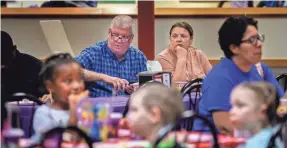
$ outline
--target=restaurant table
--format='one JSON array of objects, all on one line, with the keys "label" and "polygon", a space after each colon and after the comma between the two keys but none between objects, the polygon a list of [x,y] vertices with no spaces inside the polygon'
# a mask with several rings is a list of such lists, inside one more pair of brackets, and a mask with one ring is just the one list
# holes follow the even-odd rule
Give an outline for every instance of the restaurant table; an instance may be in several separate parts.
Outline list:
[{"label": "restaurant table", "polygon": [[[123,112],[124,110],[128,100],[131,97],[129,96],[117,96],[113,97],[104,97],[90,98],[94,100],[93,102],[105,102],[110,104],[113,111],[114,112],[124,113]],[[30,103],[19,103],[20,109],[20,118],[24,132],[25,132],[25,137],[27,138],[29,137],[28,134],[30,122],[31,119],[32,121],[32,117],[33,103],[29,102]],[[187,95],[183,98],[183,102],[187,110],[189,107],[189,105],[190,103],[188,95]],[[192,99],[194,99],[196,94],[195,92],[191,93]],[[39,106],[35,105],[34,104],[34,108],[36,108]]]},{"label": "restaurant table", "polygon": [[[208,148],[212,147],[213,141],[212,135],[211,134],[195,132],[177,131],[179,132],[171,132],[167,138],[168,139],[174,139],[179,143],[180,143],[186,148]],[[112,139],[111,139],[106,142],[98,142],[93,144],[93,148],[134,148],[132,147],[141,148],[146,148],[149,146],[149,142],[144,140],[130,140],[118,138],[114,138]],[[218,135],[218,142],[221,148],[222,147],[235,148],[245,143],[247,139],[241,138],[240,138],[224,135]],[[62,148],[87,148],[87,145],[84,143],[77,144],[69,142],[62,142]],[[29,145],[30,140],[28,139],[21,139],[20,142],[20,147],[28,147]]]}]

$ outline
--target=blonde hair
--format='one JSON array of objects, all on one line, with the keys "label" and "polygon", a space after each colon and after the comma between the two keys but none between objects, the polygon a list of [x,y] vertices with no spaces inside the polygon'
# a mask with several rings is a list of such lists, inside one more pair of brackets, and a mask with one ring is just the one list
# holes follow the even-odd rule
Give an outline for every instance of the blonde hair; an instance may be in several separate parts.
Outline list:
[{"label": "blonde hair", "polygon": [[133,34],[133,20],[130,16],[124,15],[120,15],[116,16],[112,21],[111,24],[111,28],[115,27],[122,28],[130,28],[130,33]]},{"label": "blonde hair", "polygon": [[257,102],[262,104],[266,104],[268,108],[267,109],[267,115],[269,123],[272,124],[276,123],[276,110],[277,106],[276,105],[276,101],[277,95],[275,87],[271,84],[267,82],[251,82],[247,83],[243,83],[237,86],[236,89],[245,88],[250,90],[254,93],[256,97],[255,98]]},{"label": "blonde hair", "polygon": [[161,119],[165,125],[168,124],[175,123],[177,119],[178,118],[179,118],[184,111],[184,106],[182,102],[182,98],[178,90],[171,88],[169,88],[160,83],[153,82],[149,82],[138,89],[132,96],[140,94],[142,98],[142,104],[144,108],[148,111],[150,111],[152,107],[158,107],[160,110],[162,115]]}]

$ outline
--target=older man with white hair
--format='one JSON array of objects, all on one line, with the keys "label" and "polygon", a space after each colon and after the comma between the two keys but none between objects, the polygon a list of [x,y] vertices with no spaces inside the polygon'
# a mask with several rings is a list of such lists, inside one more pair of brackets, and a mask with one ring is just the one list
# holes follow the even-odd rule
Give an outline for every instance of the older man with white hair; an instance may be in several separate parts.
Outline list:
[{"label": "older man with white hair", "polygon": [[138,81],[136,76],[139,72],[146,71],[146,66],[147,60],[143,52],[136,48],[131,45],[134,36],[133,31],[133,21],[131,16],[120,15],[115,17],[112,21],[111,26],[108,30],[108,39],[104,41],[101,41],[90,47],[84,49],[76,59],[81,63],[84,68],[84,79],[89,82],[87,86],[90,92],[90,96],[94,97],[103,96],[112,96],[113,88],[109,85],[113,85],[114,89],[117,91],[117,95],[125,95],[125,92],[129,94],[133,92],[134,88],[128,84],[131,82]]}]

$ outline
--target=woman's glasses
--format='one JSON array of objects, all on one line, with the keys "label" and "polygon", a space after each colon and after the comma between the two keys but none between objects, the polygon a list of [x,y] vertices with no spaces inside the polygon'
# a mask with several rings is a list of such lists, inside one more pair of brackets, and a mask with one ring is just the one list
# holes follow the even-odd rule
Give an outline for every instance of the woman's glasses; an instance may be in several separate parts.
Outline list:
[{"label": "woman's glasses", "polygon": [[252,36],[248,39],[246,40],[242,40],[241,43],[250,43],[254,45],[257,45],[258,40],[261,40],[259,41],[264,42],[265,38],[265,36],[260,34],[256,34],[258,35]]}]

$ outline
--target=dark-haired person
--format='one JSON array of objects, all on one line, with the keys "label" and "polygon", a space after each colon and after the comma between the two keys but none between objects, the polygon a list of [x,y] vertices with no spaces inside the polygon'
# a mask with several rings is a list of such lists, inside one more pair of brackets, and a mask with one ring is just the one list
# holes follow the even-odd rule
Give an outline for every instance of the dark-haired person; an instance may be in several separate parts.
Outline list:
[{"label": "dark-haired person", "polygon": [[42,105],[38,107],[34,115],[33,122],[33,128],[35,132],[31,139],[32,144],[37,144],[41,141],[43,134],[53,128],[58,127],[65,127],[69,125],[77,125],[76,106],[81,99],[88,96],[88,90],[85,91],[82,66],[69,54],[63,53],[52,55],[47,58],[43,66],[39,75],[41,80],[45,87],[52,95],[54,101],[51,103]]},{"label": "dark-haired person", "polygon": [[[257,21],[252,18],[244,16],[236,16],[229,18],[224,22],[219,31],[219,44],[225,56],[207,75],[203,82],[202,91],[203,92],[201,100],[199,104],[199,114],[206,117],[216,126],[217,130],[221,133],[232,135],[234,130],[229,119],[229,110],[231,109],[230,98],[230,94],[233,88],[242,82],[263,81],[267,81],[275,86],[279,96],[283,96],[283,90],[276,80],[271,70],[268,66],[261,62],[261,65],[265,75],[261,77],[256,69],[255,65],[261,61],[262,52],[262,48],[265,37],[258,32]],[[194,126],[194,130],[200,130],[209,131],[209,129],[201,122],[197,120]]]},{"label": "dark-haired person", "polygon": [[163,69],[163,71],[167,71],[172,73],[172,82],[186,82],[196,78],[203,78],[209,71],[212,67],[207,58],[205,54],[201,51],[192,46],[193,36],[193,30],[191,26],[186,22],[177,22],[171,27],[170,32],[170,42],[169,47],[157,55],[156,58],[160,63]]},{"label": "dark-haired person", "polygon": [[[41,84],[38,78],[38,75],[40,71],[42,66],[42,62],[38,59],[32,56],[18,51],[16,45],[14,45],[11,37],[6,31],[1,31],[1,88],[1,103],[4,107],[5,102],[9,101],[8,99],[15,93],[22,92],[33,95],[37,97],[42,97],[47,91],[41,91],[39,88]],[[1,114],[2,122],[6,116],[5,110]]]}]

